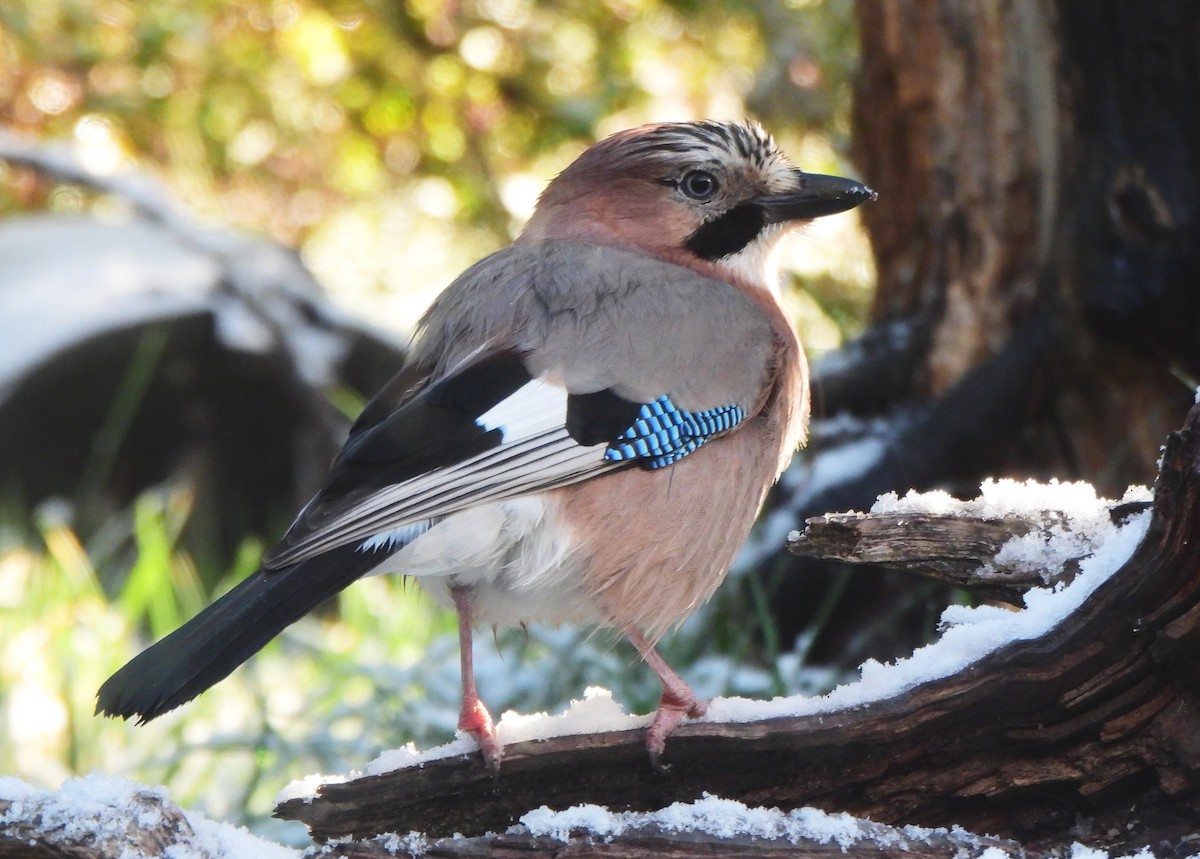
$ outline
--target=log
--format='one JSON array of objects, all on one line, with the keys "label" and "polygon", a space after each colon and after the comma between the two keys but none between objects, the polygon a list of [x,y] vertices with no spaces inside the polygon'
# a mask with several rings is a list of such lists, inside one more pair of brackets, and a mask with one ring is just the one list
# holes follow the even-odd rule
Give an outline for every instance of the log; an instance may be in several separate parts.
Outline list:
[{"label": "log", "polygon": [[[531,808],[595,803],[616,810],[652,810],[707,794],[788,810],[806,806],[862,816],[886,825],[955,826],[1019,840],[1065,838],[1080,819],[1121,820],[1109,828],[1128,844],[1142,832],[1137,821],[1174,833],[1192,830],[1200,797],[1200,688],[1200,412],[1198,406],[1166,443],[1147,532],[1131,557],[1068,617],[1037,638],[1010,642],[957,674],[917,685],[903,694],[848,709],[747,723],[689,722],[667,742],[665,774],[649,767],[639,731],[622,731],[520,743],[509,748],[497,781],[473,755],[320,787],[310,803],[297,798],[279,804],[276,816],[303,821],[318,841],[417,830],[435,837],[503,832]],[[1129,808],[1153,810],[1131,820]]]},{"label": "log", "polygon": [[110,807],[95,802],[70,805],[66,798],[73,795],[69,788],[61,793],[28,791],[34,796],[10,797],[0,787],[0,857],[18,859],[109,859],[116,856],[162,856],[173,850],[200,859],[218,859],[218,854],[196,839],[196,834],[185,813],[166,799],[162,789],[146,788],[136,789],[129,783],[130,790],[114,791]]}]

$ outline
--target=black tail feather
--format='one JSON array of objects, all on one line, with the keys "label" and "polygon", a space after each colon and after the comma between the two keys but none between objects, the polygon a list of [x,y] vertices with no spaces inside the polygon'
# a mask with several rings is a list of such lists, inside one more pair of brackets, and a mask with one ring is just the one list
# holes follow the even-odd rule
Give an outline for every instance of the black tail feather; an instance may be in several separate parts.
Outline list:
[{"label": "black tail feather", "polygon": [[139,717],[139,725],[187,702],[227,676],[292,623],[340,591],[382,561],[385,555],[358,551],[348,545],[284,569],[256,572],[191,620],[135,657],[105,682],[98,692],[97,713],[124,718]]}]

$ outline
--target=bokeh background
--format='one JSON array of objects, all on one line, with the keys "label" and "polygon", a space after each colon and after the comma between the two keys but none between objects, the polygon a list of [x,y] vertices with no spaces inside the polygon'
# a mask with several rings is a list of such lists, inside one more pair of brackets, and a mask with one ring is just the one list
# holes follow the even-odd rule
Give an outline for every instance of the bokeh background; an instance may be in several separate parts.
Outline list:
[{"label": "bokeh background", "polygon": [[[536,4],[528,0],[321,2],[314,0],[9,0],[0,6],[0,127],[35,145],[60,145],[97,175],[149,175],[166,187],[175,204],[199,223],[246,232],[294,248],[334,303],[401,343],[426,303],[464,267],[514,238],[548,180],[599,136],[647,121],[755,116],[769,128],[801,167],[817,172],[855,173],[845,159],[857,45],[850,0],[770,2],[630,0]],[[94,691],[109,673],[254,568],[263,541],[247,537],[230,558],[192,550],[180,541],[195,507],[197,486],[169,480],[85,529],[77,522],[78,497],[8,505],[0,512],[0,770],[51,787],[68,775],[99,769],[167,785],[176,801],[285,839],[303,840],[303,833],[268,818],[275,792],[294,777],[361,767],[381,750],[410,741],[425,745],[450,739],[457,714],[457,649],[452,619],[400,580],[369,580],[347,590],[331,608],[298,624],[244,668],[194,703],[143,728],[93,718]],[[803,642],[778,641],[755,577],[736,574],[713,602],[665,645],[666,656],[705,694],[769,695],[825,689],[844,676],[837,668],[805,665]],[[589,685],[605,685],[634,711],[653,708],[658,687],[630,650],[588,630],[530,628],[477,643],[482,694],[495,711],[559,709]],[[861,328],[874,281],[870,251],[853,213],[816,222],[788,256],[787,301],[811,356],[835,348]],[[118,196],[0,161],[0,217],[83,216],[113,223],[133,216],[129,202]],[[370,391],[336,391],[336,407],[350,416]]]}]

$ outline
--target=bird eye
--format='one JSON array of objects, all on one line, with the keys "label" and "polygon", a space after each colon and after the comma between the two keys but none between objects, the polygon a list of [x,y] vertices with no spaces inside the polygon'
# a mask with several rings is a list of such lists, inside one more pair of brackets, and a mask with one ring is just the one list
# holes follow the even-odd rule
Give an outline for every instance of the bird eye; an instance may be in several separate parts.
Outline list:
[{"label": "bird eye", "polygon": [[686,196],[698,201],[705,202],[713,198],[719,189],[719,183],[715,176],[707,171],[693,170],[684,174],[678,186]]}]

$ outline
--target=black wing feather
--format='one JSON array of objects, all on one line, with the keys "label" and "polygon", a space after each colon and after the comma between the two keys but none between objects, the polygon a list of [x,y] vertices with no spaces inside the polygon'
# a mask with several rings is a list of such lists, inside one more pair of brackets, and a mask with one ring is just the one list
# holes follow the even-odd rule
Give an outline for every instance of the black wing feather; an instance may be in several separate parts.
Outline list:
[{"label": "black wing feather", "polygon": [[418,393],[427,381],[427,369],[416,362],[409,362],[402,367],[366,404],[349,430],[348,439],[352,440],[378,424]]},{"label": "black wing feather", "polygon": [[488,430],[477,422],[478,417],[533,379],[520,352],[503,351],[485,355],[457,372],[417,392],[385,416],[379,414],[375,399],[363,411],[371,411],[374,422],[352,435],[334,464],[324,486],[280,541],[263,558],[268,569],[299,540],[321,526],[330,515],[383,488],[464,461],[501,445],[504,435],[497,429]]},{"label": "black wing feather", "polygon": [[593,445],[612,442],[623,432],[629,428],[638,416],[641,405],[623,398],[608,389],[592,393],[570,395],[567,400],[566,428],[569,435],[582,445]]}]

